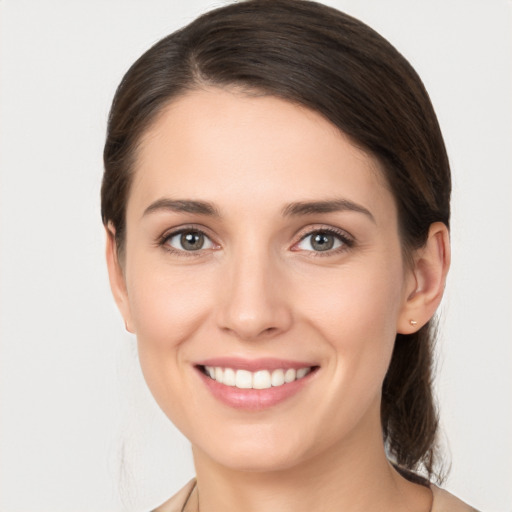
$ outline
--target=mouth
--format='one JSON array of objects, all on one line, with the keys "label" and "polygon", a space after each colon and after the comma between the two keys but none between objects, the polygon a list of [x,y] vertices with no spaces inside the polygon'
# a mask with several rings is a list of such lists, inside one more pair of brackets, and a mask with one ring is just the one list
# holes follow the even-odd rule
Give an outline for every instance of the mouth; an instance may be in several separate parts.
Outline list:
[{"label": "mouth", "polygon": [[289,362],[268,359],[268,360],[251,361],[234,359],[218,359],[203,362],[195,365],[198,374],[206,387],[216,399],[232,408],[253,411],[265,409],[278,404],[295,395],[309,383],[318,372],[319,366],[305,363]]},{"label": "mouth", "polygon": [[254,389],[259,390],[280,387],[302,379],[319,367],[316,366],[308,366],[297,368],[281,368],[270,370],[264,369],[253,372],[245,369],[237,369],[228,367],[199,365],[198,368],[202,373],[211,379],[225,386],[234,387],[241,389]]}]

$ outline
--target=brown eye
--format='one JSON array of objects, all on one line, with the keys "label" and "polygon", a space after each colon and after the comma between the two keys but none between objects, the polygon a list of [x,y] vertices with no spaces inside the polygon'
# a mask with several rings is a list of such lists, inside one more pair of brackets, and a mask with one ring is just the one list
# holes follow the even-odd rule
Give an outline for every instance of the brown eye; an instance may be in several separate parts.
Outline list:
[{"label": "brown eye", "polygon": [[166,243],[174,249],[182,251],[198,251],[204,249],[209,249],[213,247],[213,243],[205,234],[200,231],[194,230],[189,230],[173,234],[168,237]]}]

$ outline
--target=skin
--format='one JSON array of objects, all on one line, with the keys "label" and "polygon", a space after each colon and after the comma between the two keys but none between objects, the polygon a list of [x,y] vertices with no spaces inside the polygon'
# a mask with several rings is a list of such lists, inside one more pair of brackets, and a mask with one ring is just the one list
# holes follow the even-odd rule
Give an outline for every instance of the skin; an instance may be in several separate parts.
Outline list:
[{"label": "skin", "polygon": [[[136,334],[144,377],[161,408],[192,443],[202,511],[313,510],[332,511],[429,511],[432,500],[430,490],[405,481],[392,469],[384,454],[379,413],[381,389],[397,332],[410,333],[429,321],[440,301],[449,264],[448,232],[444,224],[432,224],[427,245],[413,254],[413,267],[404,264],[394,200],[377,161],[357,147],[319,114],[270,96],[254,97],[235,90],[202,89],[173,100],[144,136],[137,158],[135,175],[127,206],[127,236],[123,262],[118,260],[111,225],[107,231],[107,259],[113,292],[128,329]],[[198,376],[197,361],[226,355],[248,359],[267,357],[311,362],[319,367],[297,394],[272,407],[249,411],[229,407],[213,396]],[[368,213],[350,209],[312,214],[282,215],[289,203],[342,199],[365,209]],[[144,214],[150,205],[162,199],[206,201],[216,208],[218,216],[159,208]],[[174,229],[193,226],[208,236],[204,249],[186,252],[180,245],[180,236],[164,239]],[[350,242],[338,241],[335,249],[323,252],[312,250],[310,233],[335,228]]]}]

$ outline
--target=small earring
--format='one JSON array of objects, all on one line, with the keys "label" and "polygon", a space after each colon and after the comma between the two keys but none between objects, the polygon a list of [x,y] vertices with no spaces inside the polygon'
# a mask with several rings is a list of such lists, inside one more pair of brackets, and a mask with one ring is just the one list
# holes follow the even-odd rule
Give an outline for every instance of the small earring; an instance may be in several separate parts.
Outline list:
[{"label": "small earring", "polygon": [[417,321],[411,319],[410,322],[410,323],[412,326],[416,326],[417,325]]}]

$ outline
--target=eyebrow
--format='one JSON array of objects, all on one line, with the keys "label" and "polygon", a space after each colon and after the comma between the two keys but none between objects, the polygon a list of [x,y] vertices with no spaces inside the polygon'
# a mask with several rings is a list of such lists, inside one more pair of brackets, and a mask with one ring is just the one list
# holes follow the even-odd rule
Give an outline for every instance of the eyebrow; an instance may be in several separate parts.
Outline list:
[{"label": "eyebrow", "polygon": [[168,198],[161,198],[150,204],[145,210],[143,214],[143,217],[149,214],[160,211],[166,211],[190,213],[216,217],[220,217],[220,214],[213,204],[204,201],[190,200],[175,200]]},{"label": "eyebrow", "polygon": [[[369,210],[362,206],[352,201],[345,199],[333,199],[322,201],[303,201],[290,203],[283,208],[282,215],[286,217],[290,216],[294,217],[299,216],[348,211],[352,211],[361,213],[367,216],[375,223],[375,219]],[[149,214],[160,211],[167,211],[189,213],[215,217],[221,216],[217,208],[210,202],[195,200],[178,200],[167,198],[161,198],[150,204],[143,213],[143,217]]]},{"label": "eyebrow", "polygon": [[374,217],[370,211],[364,207],[356,203],[346,199],[331,199],[333,200],[319,201],[305,201],[290,203],[282,210],[283,216],[298,216],[347,211],[351,211],[361,213],[369,217],[374,223],[376,222]]}]

